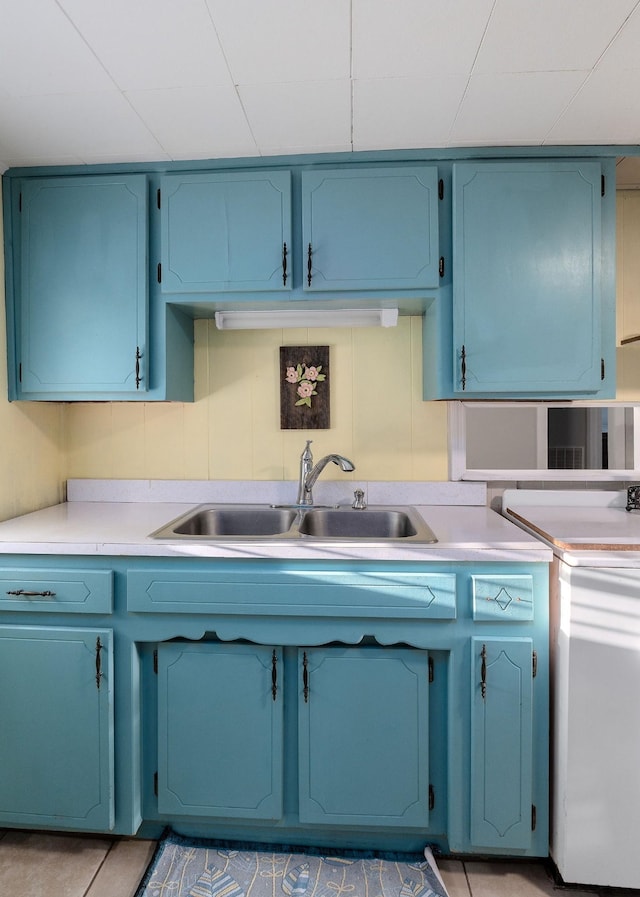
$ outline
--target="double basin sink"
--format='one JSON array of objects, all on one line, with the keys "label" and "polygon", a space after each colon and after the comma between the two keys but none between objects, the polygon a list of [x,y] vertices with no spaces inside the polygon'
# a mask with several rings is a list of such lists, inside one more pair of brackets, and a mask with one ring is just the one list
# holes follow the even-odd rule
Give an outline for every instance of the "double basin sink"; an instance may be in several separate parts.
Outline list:
[{"label": "double basin sink", "polygon": [[277,506],[241,504],[214,504],[196,508],[153,533],[152,537],[160,539],[205,541],[261,539],[274,540],[328,540],[386,542],[432,543],[437,541],[435,534],[414,508],[406,507],[400,508],[381,506],[359,509],[348,507],[321,507]]}]

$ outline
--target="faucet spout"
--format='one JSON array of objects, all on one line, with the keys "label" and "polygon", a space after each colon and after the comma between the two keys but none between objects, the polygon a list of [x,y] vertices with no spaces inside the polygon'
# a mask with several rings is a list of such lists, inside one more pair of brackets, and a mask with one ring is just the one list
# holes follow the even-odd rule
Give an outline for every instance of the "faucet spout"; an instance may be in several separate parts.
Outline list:
[{"label": "faucet spout", "polygon": [[312,490],[315,483],[327,464],[334,463],[344,472],[350,472],[355,470],[355,465],[346,457],[336,453],[330,453],[322,458],[313,467],[313,457],[310,447],[312,440],[307,440],[306,445],[300,459],[300,476],[297,501],[296,503],[301,506],[313,506],[313,497]]}]

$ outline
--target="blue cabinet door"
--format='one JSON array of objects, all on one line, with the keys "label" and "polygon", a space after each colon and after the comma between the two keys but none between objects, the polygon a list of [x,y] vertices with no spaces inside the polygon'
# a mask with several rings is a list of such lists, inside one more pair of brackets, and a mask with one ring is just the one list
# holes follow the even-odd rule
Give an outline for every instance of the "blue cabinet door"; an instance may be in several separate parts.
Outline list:
[{"label": "blue cabinet door", "polygon": [[166,643],[158,647],[158,807],[160,814],[278,820],[282,814],[282,749],[283,739],[282,658],[280,650],[265,646],[209,643]]},{"label": "blue cabinet door", "polygon": [[19,321],[19,362],[18,389],[20,398],[82,398],[85,394],[127,397],[147,390],[147,179],[145,175],[110,175],[35,179],[23,181],[20,218],[21,246]]},{"label": "blue cabinet door", "polygon": [[2,824],[78,830],[109,831],[114,825],[113,702],[112,635],[109,630],[1,626],[0,632],[0,820]]},{"label": "blue cabinet door", "polygon": [[456,163],[453,168],[453,378],[455,395],[485,395],[571,396],[596,394],[602,385],[601,312],[601,165],[590,161],[506,162]]},{"label": "blue cabinet door", "polygon": [[533,645],[529,638],[485,638],[473,637],[472,643],[471,804],[471,843],[477,848],[504,848],[527,849],[532,841],[533,795]]},{"label": "blue cabinet door", "polygon": [[420,289],[437,287],[439,279],[438,174],[435,166],[409,167],[359,168],[302,171],[302,184],[304,289],[309,290]]},{"label": "blue cabinet door", "polygon": [[428,652],[406,649],[331,647],[299,649],[299,813],[301,822],[394,827],[426,827],[429,821],[428,682]]},{"label": "blue cabinet door", "polygon": [[291,289],[291,176],[289,171],[215,172],[164,176],[161,181],[161,283],[163,292],[188,293],[231,291],[287,291]]}]

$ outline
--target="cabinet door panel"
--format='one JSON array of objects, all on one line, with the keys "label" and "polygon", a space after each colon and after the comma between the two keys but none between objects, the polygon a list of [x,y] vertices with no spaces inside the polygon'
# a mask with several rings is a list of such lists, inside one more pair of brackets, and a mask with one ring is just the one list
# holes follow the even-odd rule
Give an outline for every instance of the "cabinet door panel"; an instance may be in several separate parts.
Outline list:
[{"label": "cabinet door panel", "polygon": [[454,389],[458,393],[527,394],[591,394],[601,388],[601,165],[594,162],[548,162],[461,163],[454,165],[453,194]]},{"label": "cabinet door panel", "polygon": [[291,177],[288,171],[273,172],[209,173],[182,175],[168,175],[162,178],[162,291],[188,293],[227,291],[291,290]]},{"label": "cabinet door panel", "polygon": [[[304,171],[302,175],[303,218],[304,288],[308,290],[418,288],[438,286],[439,277],[437,167],[422,166],[405,168],[349,169]],[[308,246],[311,246],[311,284],[307,280]]]},{"label": "cabinet door panel", "polygon": [[531,844],[533,789],[533,734],[532,641],[527,638],[472,638],[472,718],[471,841],[475,847],[527,848]]},{"label": "cabinet door panel", "polygon": [[[0,628],[0,755],[0,822],[82,830],[109,831],[114,825],[112,636],[110,631],[4,626]],[[97,659],[100,666],[98,679]]]},{"label": "cabinet door panel", "polygon": [[171,643],[158,646],[158,808],[161,813],[186,815],[242,817],[257,819],[278,819],[282,814],[282,747],[283,735],[282,688],[278,684],[273,695],[273,672],[280,676],[282,665],[281,651],[270,647],[234,644],[228,646],[215,643]]},{"label": "cabinet door panel", "polygon": [[428,802],[429,781],[428,734],[428,656],[426,652],[404,649],[340,648],[299,649],[299,750],[300,754],[299,791],[301,821],[344,824],[398,826],[427,826],[429,817]]},{"label": "cabinet door panel", "polygon": [[21,359],[20,394],[129,393],[147,389],[146,376],[136,382],[136,351],[144,357],[142,373],[146,367],[147,317],[147,180],[145,175],[38,179],[23,182],[21,222]]}]

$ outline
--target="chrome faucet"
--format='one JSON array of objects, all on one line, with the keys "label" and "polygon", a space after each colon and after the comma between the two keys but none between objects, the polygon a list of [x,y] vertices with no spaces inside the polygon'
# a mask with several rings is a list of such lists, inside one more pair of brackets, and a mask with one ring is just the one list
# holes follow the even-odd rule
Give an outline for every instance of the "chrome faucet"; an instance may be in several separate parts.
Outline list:
[{"label": "chrome faucet", "polygon": [[333,462],[340,467],[342,471],[347,472],[355,470],[355,465],[347,458],[341,455],[333,453],[325,456],[313,467],[313,457],[310,447],[312,440],[307,440],[305,448],[300,457],[300,472],[298,494],[296,504],[305,507],[313,506],[313,500],[312,489],[319,476],[329,462]]}]

